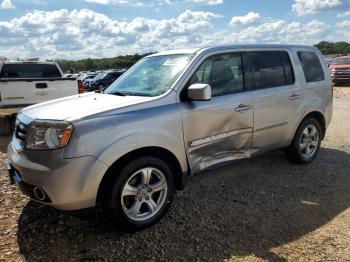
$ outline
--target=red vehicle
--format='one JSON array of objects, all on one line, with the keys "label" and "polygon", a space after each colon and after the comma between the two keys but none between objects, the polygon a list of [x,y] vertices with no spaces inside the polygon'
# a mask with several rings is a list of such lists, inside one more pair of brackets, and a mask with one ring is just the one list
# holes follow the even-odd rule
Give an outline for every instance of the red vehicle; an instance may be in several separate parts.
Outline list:
[{"label": "red vehicle", "polygon": [[341,57],[338,57],[332,60],[330,66],[329,64],[329,69],[330,69],[334,85],[336,85],[342,83],[350,83],[350,56],[345,56]]}]

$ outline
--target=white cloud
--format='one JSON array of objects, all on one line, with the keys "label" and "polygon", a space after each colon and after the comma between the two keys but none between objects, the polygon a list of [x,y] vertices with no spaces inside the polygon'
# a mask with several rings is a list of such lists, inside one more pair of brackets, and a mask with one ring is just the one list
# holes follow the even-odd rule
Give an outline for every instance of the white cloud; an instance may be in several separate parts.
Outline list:
[{"label": "white cloud", "polygon": [[229,34],[225,38],[225,42],[232,43],[292,43],[309,44],[313,44],[324,38],[328,30],[329,26],[322,22],[315,20],[305,24],[298,22],[294,21],[290,22],[282,19],[276,20],[272,19],[268,19],[268,20],[258,25],[245,28],[242,30]]},{"label": "white cloud", "polygon": [[335,25],[340,28],[346,29],[350,28],[350,20],[347,20],[340,22]]},{"label": "white cloud", "polygon": [[182,2],[188,2],[203,5],[214,5],[223,4],[224,0],[150,0],[146,1],[136,0],[84,0],[87,2],[91,3],[95,3],[105,5],[112,4],[116,5],[129,6],[140,6],[138,7],[146,6],[150,6],[166,4],[170,5],[171,4],[176,4]]},{"label": "white cloud", "polygon": [[171,48],[177,48],[202,45],[203,37],[212,27],[211,20],[219,16],[210,12],[187,10],[175,18],[163,19],[149,19],[138,17],[128,21],[124,20],[120,21],[114,20],[103,14],[87,9],[69,11],[65,9],[53,11],[36,11],[30,12],[21,17],[6,21],[0,21],[0,55],[24,57],[63,58],[103,57],[134,53],[142,53],[152,51],[158,51]]},{"label": "white cloud", "polygon": [[33,11],[11,20],[0,20],[0,56],[27,58],[31,57],[76,59],[90,57],[109,57],[123,54],[140,53],[192,47],[196,47],[227,43],[233,44],[238,43],[291,43],[314,44],[322,40],[328,40],[337,34],[343,39],[348,35],[345,20],[336,27],[340,31],[335,33],[334,28],[321,21],[315,20],[305,23],[280,19],[265,18],[258,16],[243,16],[247,17],[255,17],[255,19],[239,19],[237,23],[244,26],[218,28],[213,26],[213,20],[222,16],[211,12],[186,10],[176,17],[164,19],[152,19],[141,17],[125,20],[113,19],[104,14],[87,9],[75,10],[62,9],[54,11]]},{"label": "white cloud", "polygon": [[222,0],[186,0],[189,2],[198,3],[196,4],[210,5],[214,5],[223,4],[224,1]]},{"label": "white cloud", "polygon": [[250,25],[259,21],[261,17],[260,18],[260,14],[255,12],[249,12],[247,15],[243,16],[238,16],[232,17],[232,18],[229,24],[232,27],[239,25]]},{"label": "white cloud", "polygon": [[93,3],[104,4],[105,5],[110,3],[110,1],[108,0],[85,0],[86,2]]},{"label": "white cloud", "polygon": [[15,8],[15,5],[10,1],[12,0],[3,0],[3,1],[0,5],[0,9],[11,9]]},{"label": "white cloud", "polygon": [[292,10],[299,16],[305,15],[308,14],[314,14],[324,10],[335,8],[340,6],[343,5],[343,0],[294,0],[294,4],[292,6]]},{"label": "white cloud", "polygon": [[341,13],[336,16],[338,17],[343,17],[350,16],[350,11],[346,11],[346,12]]},{"label": "white cloud", "polygon": [[143,1],[133,0],[84,0],[87,2],[91,3],[95,3],[105,5],[111,4],[127,6],[143,6],[145,5],[141,2]]}]

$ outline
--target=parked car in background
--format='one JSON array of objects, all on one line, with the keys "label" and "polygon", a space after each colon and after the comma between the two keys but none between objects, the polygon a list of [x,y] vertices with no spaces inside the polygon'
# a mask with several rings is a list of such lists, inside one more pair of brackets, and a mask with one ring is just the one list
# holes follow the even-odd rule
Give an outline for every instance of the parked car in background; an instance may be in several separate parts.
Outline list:
[{"label": "parked car in background", "polygon": [[72,73],[74,74],[69,73],[68,74],[64,74],[63,78],[64,77],[69,78],[79,78],[80,74],[78,74]]},{"label": "parked car in background", "polygon": [[87,90],[88,89],[88,85],[89,81],[97,75],[99,74],[95,72],[87,72],[85,73],[81,73],[78,79],[80,79],[82,81],[84,88],[84,90]]},{"label": "parked car in background", "polygon": [[88,81],[88,91],[93,91],[102,89],[107,87],[111,84],[118,78],[122,75],[124,71],[109,71],[100,74]]},{"label": "parked car in background", "polygon": [[334,85],[338,85],[342,83],[350,83],[350,56],[345,56],[341,57],[338,57],[332,60],[330,65],[329,66]]},{"label": "parked car in background", "polygon": [[332,117],[332,81],[329,71],[321,54],[317,48],[308,46],[270,45],[243,45],[239,46],[218,46],[196,49],[163,52],[144,57],[106,89],[100,92],[92,92],[25,108],[18,114],[15,133],[7,152],[10,180],[19,184],[23,192],[41,203],[65,210],[71,210],[91,207],[99,203],[115,217],[115,223],[141,228],[151,225],[160,219],[168,209],[176,190],[181,190],[191,176],[228,161],[251,157],[274,149],[283,148],[289,159],[299,163],[309,163],[315,159]]},{"label": "parked car in background", "polygon": [[82,83],[78,81],[75,77],[63,77],[63,74],[58,64],[51,62],[7,62],[0,64],[0,106],[17,106],[28,105],[43,102],[54,99],[77,94],[83,91]]},{"label": "parked car in background", "polygon": [[333,60],[325,57],[324,57],[327,67],[329,67],[332,61]]},{"label": "parked car in background", "polygon": [[93,74],[95,75],[88,75],[84,78],[83,83],[85,91],[86,90],[88,90],[89,83],[92,79],[96,77],[97,74]]}]

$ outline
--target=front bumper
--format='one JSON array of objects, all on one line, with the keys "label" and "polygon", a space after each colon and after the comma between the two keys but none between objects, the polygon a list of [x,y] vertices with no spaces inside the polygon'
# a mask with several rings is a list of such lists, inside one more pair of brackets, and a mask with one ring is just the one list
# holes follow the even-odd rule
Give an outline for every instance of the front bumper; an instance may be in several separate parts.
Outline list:
[{"label": "front bumper", "polygon": [[[98,188],[101,180],[108,167],[107,165],[92,156],[87,156],[67,159],[63,158],[63,150],[41,151],[29,150],[25,150],[21,152],[17,152],[14,148],[11,141],[7,151],[9,164],[16,176],[12,176],[20,188],[23,193],[29,196],[36,201],[49,205],[62,210],[73,210],[91,207],[95,205]],[[39,201],[34,196],[32,191],[36,186],[44,191],[47,196],[43,201]]]}]

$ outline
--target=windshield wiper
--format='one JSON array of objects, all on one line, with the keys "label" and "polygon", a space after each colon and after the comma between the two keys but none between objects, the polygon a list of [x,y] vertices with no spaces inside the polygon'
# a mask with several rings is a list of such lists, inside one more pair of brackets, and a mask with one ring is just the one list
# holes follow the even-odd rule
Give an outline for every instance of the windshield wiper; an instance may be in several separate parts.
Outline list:
[{"label": "windshield wiper", "polygon": [[111,93],[109,94],[112,94],[120,96],[124,96],[128,95],[122,92],[117,92],[119,91]]},{"label": "windshield wiper", "polygon": [[115,91],[117,92],[113,92],[109,93],[112,94],[122,96],[151,96],[151,95],[147,93],[131,92],[125,92]]}]

